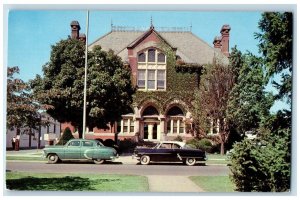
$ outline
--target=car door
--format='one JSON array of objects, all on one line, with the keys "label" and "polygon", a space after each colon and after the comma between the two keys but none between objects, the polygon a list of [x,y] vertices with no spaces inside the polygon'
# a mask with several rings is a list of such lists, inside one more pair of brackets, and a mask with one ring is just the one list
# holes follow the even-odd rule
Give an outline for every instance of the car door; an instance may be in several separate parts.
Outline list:
[{"label": "car door", "polygon": [[161,161],[172,161],[174,156],[173,153],[174,155],[172,147],[170,143],[162,143],[158,148],[156,154],[156,159],[154,160]]},{"label": "car door", "polygon": [[83,159],[91,159],[93,156],[94,151],[94,147],[95,143],[92,141],[91,141],[85,140],[87,141],[82,141],[81,150],[80,158]]},{"label": "car door", "polygon": [[81,142],[76,140],[69,142],[65,149],[65,159],[80,159],[81,153]]}]

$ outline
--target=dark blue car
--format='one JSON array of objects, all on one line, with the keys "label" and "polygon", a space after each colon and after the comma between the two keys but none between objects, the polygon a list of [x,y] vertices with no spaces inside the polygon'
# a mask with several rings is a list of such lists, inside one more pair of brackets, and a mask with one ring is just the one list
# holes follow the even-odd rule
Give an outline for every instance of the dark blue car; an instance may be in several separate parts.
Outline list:
[{"label": "dark blue car", "polygon": [[190,147],[183,142],[173,141],[165,141],[158,143],[155,147],[151,148],[141,148],[137,147],[134,151],[134,152],[133,156],[139,160],[142,165],[147,165],[151,162],[182,162],[189,166],[191,166],[195,165],[197,161],[205,161],[206,159],[206,155],[205,151],[204,151]]}]

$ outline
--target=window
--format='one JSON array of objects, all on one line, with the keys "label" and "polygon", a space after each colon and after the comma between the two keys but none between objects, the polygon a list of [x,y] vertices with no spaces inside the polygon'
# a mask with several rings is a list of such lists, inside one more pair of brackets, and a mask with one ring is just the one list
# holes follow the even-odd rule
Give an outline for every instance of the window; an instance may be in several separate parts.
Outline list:
[{"label": "window", "polygon": [[145,74],[146,70],[138,70],[138,87],[142,89],[146,88],[145,87]]},{"label": "window", "polygon": [[173,120],[173,133],[177,133],[177,120]]},{"label": "window", "polygon": [[123,125],[123,132],[126,133],[128,132],[128,119],[125,119]]},{"label": "window", "polygon": [[70,142],[68,146],[72,147],[75,146],[80,146],[80,141],[73,141],[71,142]]},{"label": "window", "polygon": [[139,89],[148,90],[162,90],[166,89],[166,58],[165,54],[156,49],[149,49],[142,52],[140,52],[137,56],[138,62],[137,81],[137,85]]},{"label": "window", "polygon": [[165,55],[163,53],[159,53],[158,56],[158,62],[161,63],[165,63]]},{"label": "window", "polygon": [[145,62],[146,60],[146,58],[145,53],[140,53],[138,56],[138,62]]},{"label": "window", "polygon": [[147,83],[148,89],[155,89],[155,70],[148,70],[148,82]]},{"label": "window", "polygon": [[171,133],[171,121],[170,119],[167,123],[167,133]]},{"label": "window", "polygon": [[128,119],[123,119],[121,123],[121,128],[120,126],[121,131],[119,132],[125,133],[123,134],[134,133],[134,120],[131,118],[126,118]]},{"label": "window", "polygon": [[132,119],[130,121],[130,133],[134,133],[134,123]]},{"label": "window", "polygon": [[184,124],[183,120],[180,120],[179,125],[179,133],[184,133]]},{"label": "window", "polygon": [[157,88],[160,89],[164,89],[165,87],[165,70],[157,70]]},{"label": "window", "polygon": [[155,62],[155,49],[149,49],[148,52],[148,62]]},{"label": "window", "polygon": [[92,147],[93,146],[93,142],[89,141],[83,141],[83,144],[82,145],[86,147]]}]

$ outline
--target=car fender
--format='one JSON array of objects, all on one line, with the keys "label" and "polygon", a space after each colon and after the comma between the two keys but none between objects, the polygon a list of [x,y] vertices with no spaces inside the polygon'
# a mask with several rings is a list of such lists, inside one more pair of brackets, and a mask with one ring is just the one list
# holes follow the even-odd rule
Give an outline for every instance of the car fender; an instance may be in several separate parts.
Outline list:
[{"label": "car fender", "polygon": [[87,149],[86,151],[85,149],[83,156],[87,159],[93,159],[93,157],[95,150],[93,149]]}]

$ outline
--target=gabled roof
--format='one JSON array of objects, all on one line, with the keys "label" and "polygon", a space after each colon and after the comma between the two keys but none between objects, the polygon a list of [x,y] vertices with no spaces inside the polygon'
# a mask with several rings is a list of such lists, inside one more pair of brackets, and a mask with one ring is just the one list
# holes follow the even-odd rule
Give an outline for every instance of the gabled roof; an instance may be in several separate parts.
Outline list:
[{"label": "gabled roof", "polygon": [[[154,30],[157,35],[173,48],[177,48],[176,54],[183,60],[187,63],[196,63],[202,65],[212,63],[214,56],[222,60],[227,64],[228,63],[228,59],[219,49],[215,49],[207,43],[190,32],[160,32]],[[129,60],[128,59],[127,47],[134,47],[134,45],[138,43],[145,38],[151,29],[145,32],[139,31],[112,31],[101,37],[91,44],[90,43],[89,48],[92,48],[96,45],[100,45],[103,50],[107,51],[111,49],[119,56],[121,57],[124,62]]]}]

